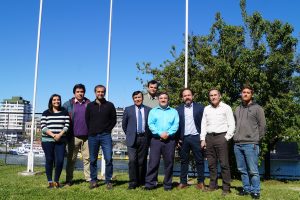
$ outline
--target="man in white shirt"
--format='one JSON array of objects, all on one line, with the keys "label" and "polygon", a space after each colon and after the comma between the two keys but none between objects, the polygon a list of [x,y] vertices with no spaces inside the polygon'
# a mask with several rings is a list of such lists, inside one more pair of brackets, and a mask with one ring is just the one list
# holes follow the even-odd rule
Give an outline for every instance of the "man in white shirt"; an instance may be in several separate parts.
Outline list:
[{"label": "man in white shirt", "polygon": [[228,141],[233,137],[235,128],[235,123],[233,113],[231,107],[221,101],[221,95],[218,89],[213,88],[209,92],[209,98],[211,104],[205,107],[201,124],[201,136],[200,134],[201,146],[202,148],[206,148],[206,153],[208,161],[208,166],[210,174],[210,182],[209,186],[208,191],[213,191],[218,188],[217,179],[217,164],[219,159],[220,164],[223,183],[222,185],[223,189],[222,195],[227,195],[230,191],[230,186],[231,178],[229,162],[228,155]]}]

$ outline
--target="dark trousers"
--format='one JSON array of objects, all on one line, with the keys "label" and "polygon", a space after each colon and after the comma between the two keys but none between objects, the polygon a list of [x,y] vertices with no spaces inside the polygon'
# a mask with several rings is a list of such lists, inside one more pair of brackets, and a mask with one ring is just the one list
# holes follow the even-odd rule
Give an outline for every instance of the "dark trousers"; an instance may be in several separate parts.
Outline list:
[{"label": "dark trousers", "polygon": [[89,135],[88,138],[89,149],[90,157],[90,174],[92,183],[97,181],[97,162],[100,145],[102,148],[102,156],[104,156],[105,164],[105,183],[110,183],[113,173],[113,169],[112,148],[112,138],[110,133],[99,133],[95,135]]},{"label": "dark trousers", "polygon": [[227,192],[230,188],[231,177],[230,170],[228,155],[228,143],[226,139],[225,138],[225,133],[223,134],[217,135],[215,136],[207,134],[206,137],[206,153],[208,161],[208,166],[210,174],[210,182],[209,187],[212,188],[216,188],[218,187],[217,178],[217,165],[219,159],[221,170],[221,172],[223,184],[223,190]]},{"label": "dark trousers", "polygon": [[63,142],[42,142],[42,147],[45,154],[45,160],[46,158],[45,166],[46,174],[48,182],[52,182],[53,167],[55,166],[55,170],[54,179],[55,182],[59,182],[59,179],[63,168],[64,160],[65,148],[66,144]]},{"label": "dark trousers", "polygon": [[156,182],[158,174],[159,167],[161,155],[162,155],[164,163],[164,172],[165,176],[164,177],[163,184],[165,189],[171,189],[172,187],[173,168],[175,151],[175,140],[173,139],[169,139],[166,141],[161,141],[160,139],[152,138],[151,140],[150,149],[150,153],[148,167],[146,178],[146,179],[145,187],[149,187],[152,188],[156,186]]},{"label": "dark trousers", "polygon": [[134,187],[145,184],[145,179],[147,168],[147,161],[148,147],[147,136],[143,135],[145,136],[137,136],[136,139],[135,145],[131,147],[127,146],[129,161],[128,165],[129,169],[129,185]]},{"label": "dark trousers", "polygon": [[187,135],[189,136],[185,136],[180,150],[179,152],[181,163],[181,168],[180,183],[185,184],[187,184],[187,177],[189,166],[189,159],[190,151],[192,151],[195,160],[197,173],[198,177],[197,178],[198,183],[204,183],[204,162],[202,152],[200,145],[200,139],[199,135]]}]

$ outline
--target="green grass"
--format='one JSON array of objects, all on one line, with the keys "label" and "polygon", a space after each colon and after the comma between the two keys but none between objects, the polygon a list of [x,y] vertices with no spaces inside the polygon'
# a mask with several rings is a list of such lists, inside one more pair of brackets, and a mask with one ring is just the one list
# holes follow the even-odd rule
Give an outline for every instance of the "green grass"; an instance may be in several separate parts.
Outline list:
[{"label": "green grass", "polygon": [[[221,195],[221,189],[211,193],[198,191],[192,186],[186,189],[182,190],[173,189],[171,192],[164,192],[163,187],[150,191],[145,191],[140,188],[133,190],[127,190],[128,175],[123,173],[121,174],[115,173],[116,179],[114,182],[114,189],[110,191],[106,191],[104,183],[100,182],[100,187],[92,190],[89,189],[89,184],[83,180],[83,173],[76,170],[74,175],[76,181],[74,185],[70,187],[66,187],[58,189],[47,189],[47,183],[44,168],[35,168],[35,171],[39,171],[43,173],[33,176],[22,176],[17,173],[27,170],[25,166],[5,165],[0,163],[0,199],[45,199],[49,200],[58,199],[105,199],[121,200],[128,199],[132,200],[153,199],[164,200],[168,199],[193,200],[203,199],[208,200],[213,199],[252,199],[249,197],[241,197],[236,195],[237,191],[236,188],[241,186],[241,182],[237,180],[232,181],[232,193],[224,198]],[[272,180],[270,181],[262,181],[262,188],[261,199],[280,200],[292,200],[300,199],[300,181],[283,182]],[[175,176],[173,182],[178,182],[179,178]],[[62,181],[64,181],[65,173],[63,172],[62,176]],[[160,175],[159,182],[161,183],[163,178]],[[191,178],[190,182],[195,182],[195,180]],[[206,184],[208,184],[208,179],[206,179]]]}]

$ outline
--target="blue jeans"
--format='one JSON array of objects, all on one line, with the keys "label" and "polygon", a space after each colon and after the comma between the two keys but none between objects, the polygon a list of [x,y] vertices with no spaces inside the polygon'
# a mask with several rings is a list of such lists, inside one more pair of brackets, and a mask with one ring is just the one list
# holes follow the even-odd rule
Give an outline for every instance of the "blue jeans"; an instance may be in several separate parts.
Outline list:
[{"label": "blue jeans", "polygon": [[97,164],[98,156],[100,145],[101,145],[102,150],[105,161],[106,166],[105,169],[105,183],[110,183],[112,178],[113,170],[112,149],[112,138],[110,133],[99,133],[95,135],[89,135],[88,138],[89,149],[90,157],[90,171],[91,181],[96,182],[97,180]]},{"label": "blue jeans", "polygon": [[234,146],[234,150],[238,169],[241,174],[241,177],[243,185],[243,189],[247,192],[256,193],[260,193],[260,178],[258,168],[259,144],[235,144]]},{"label": "blue jeans", "polygon": [[52,182],[52,176],[53,166],[55,166],[55,171],[54,180],[55,182],[59,182],[59,180],[63,167],[65,150],[66,144],[63,142],[42,142],[42,147],[45,154],[45,157],[46,161],[45,166],[46,174],[48,182]]}]

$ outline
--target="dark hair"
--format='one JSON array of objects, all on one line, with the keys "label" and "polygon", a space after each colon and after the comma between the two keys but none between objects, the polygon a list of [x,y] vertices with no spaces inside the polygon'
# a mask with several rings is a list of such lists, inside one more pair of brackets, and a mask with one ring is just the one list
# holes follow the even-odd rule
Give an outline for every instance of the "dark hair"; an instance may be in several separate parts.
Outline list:
[{"label": "dark hair", "polygon": [[147,86],[148,88],[150,84],[156,84],[158,88],[158,82],[156,80],[152,80],[148,82]]},{"label": "dark hair", "polygon": [[168,93],[163,91],[164,92],[160,92],[158,95],[158,97],[162,95],[167,95],[169,101],[169,97]]},{"label": "dark hair", "polygon": [[96,92],[96,89],[99,88],[104,88],[104,93],[106,93],[106,87],[102,85],[96,85],[94,89],[94,92]]},{"label": "dark hair", "polygon": [[51,113],[53,113],[53,107],[52,102],[54,97],[59,97],[60,101],[59,109],[57,110],[62,110],[61,103],[61,96],[57,94],[55,94],[51,95],[51,96],[48,103],[48,108]]},{"label": "dark hair", "polygon": [[183,96],[183,92],[188,90],[189,91],[193,94],[191,95],[194,95],[193,91],[189,88],[183,88],[182,90],[181,88],[180,95],[179,97],[182,98]]},{"label": "dark hair", "polygon": [[75,94],[76,89],[83,89],[84,93],[86,92],[85,86],[84,85],[80,83],[81,84],[76,84],[73,88],[73,94]]},{"label": "dark hair", "polygon": [[243,89],[247,89],[251,90],[251,92],[253,95],[254,91],[253,87],[249,84],[244,84],[241,91],[245,90]]},{"label": "dark hair", "polygon": [[220,90],[218,88],[214,87],[210,89],[209,88],[208,95],[209,96],[211,91],[215,90],[218,91],[219,95],[221,95]]},{"label": "dark hair", "polygon": [[140,94],[142,94],[142,98],[143,96],[143,95],[141,91],[134,91],[132,94],[132,98],[137,95]]}]

